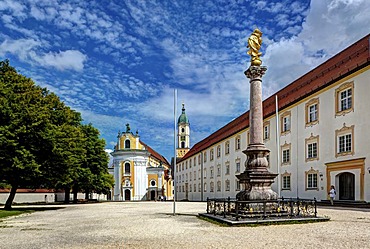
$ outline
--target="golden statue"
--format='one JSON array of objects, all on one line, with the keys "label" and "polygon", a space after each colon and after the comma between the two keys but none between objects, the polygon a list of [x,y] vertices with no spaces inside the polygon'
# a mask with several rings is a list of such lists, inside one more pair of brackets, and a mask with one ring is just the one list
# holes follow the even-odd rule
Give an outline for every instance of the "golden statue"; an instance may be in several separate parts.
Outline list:
[{"label": "golden statue", "polygon": [[257,27],[257,30],[256,28],[248,39],[248,44],[247,48],[251,49],[246,53],[250,55],[251,55],[251,66],[260,66],[262,63],[260,57],[262,54],[259,50],[262,44],[262,33]]}]

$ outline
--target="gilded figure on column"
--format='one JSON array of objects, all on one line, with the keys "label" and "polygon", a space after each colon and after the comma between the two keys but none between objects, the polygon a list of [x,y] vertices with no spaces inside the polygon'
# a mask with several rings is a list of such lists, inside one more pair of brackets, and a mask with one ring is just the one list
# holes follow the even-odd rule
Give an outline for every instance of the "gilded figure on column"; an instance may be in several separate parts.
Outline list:
[{"label": "gilded figure on column", "polygon": [[249,54],[251,57],[251,66],[260,66],[262,63],[260,57],[262,54],[259,50],[261,46],[262,42],[262,33],[259,29],[255,29],[251,35],[248,39],[248,44],[247,48],[251,49],[246,53]]}]

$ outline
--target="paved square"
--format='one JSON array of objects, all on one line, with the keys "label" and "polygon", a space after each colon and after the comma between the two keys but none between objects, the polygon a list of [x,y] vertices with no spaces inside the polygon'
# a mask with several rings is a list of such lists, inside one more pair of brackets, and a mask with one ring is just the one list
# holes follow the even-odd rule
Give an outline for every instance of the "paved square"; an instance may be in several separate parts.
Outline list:
[{"label": "paved square", "polygon": [[62,209],[38,212],[9,218],[0,223],[0,249],[55,248],[337,248],[369,248],[370,234],[370,210],[357,209],[327,208],[319,207],[319,216],[331,216],[331,221],[321,223],[278,225],[251,227],[222,227],[206,222],[195,217],[197,213],[206,211],[206,203],[188,202],[176,202],[176,211],[182,215],[172,216],[173,202],[112,202],[108,203],[69,205]]}]

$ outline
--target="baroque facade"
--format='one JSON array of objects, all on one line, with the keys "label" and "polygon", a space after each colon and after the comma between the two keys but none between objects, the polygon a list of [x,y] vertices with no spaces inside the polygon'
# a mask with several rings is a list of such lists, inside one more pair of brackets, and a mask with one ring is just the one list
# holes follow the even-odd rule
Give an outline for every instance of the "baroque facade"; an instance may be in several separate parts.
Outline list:
[{"label": "baroque facade", "polygon": [[156,200],[162,197],[169,199],[173,199],[172,190],[172,178],[170,174],[170,166],[167,160],[162,156],[140,140],[140,137],[137,131],[134,135],[131,131],[129,124],[126,124],[126,132],[118,132],[117,143],[114,150],[111,154],[113,158],[113,172],[115,183],[112,195],[114,201],[129,201],[133,200],[137,201],[150,200]]},{"label": "baroque facade", "polygon": [[[263,101],[263,135],[265,146],[270,150],[269,161],[269,171],[279,174],[271,188],[283,197],[315,198],[326,201],[331,184],[335,186],[337,191],[336,200],[370,201],[370,151],[368,147],[370,140],[370,131],[368,127],[370,120],[370,99],[367,95],[370,91],[370,61],[369,44],[370,34],[363,38]],[[247,158],[243,152],[249,143],[249,110],[193,146],[176,164],[175,174],[177,198],[199,201],[217,197],[234,197],[242,188],[236,176],[245,170],[244,164]]]}]

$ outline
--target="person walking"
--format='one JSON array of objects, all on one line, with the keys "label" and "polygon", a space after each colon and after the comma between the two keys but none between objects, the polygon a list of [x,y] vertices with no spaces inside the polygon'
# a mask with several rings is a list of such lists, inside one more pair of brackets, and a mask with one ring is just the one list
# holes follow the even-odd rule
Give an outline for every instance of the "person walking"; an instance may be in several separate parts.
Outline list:
[{"label": "person walking", "polygon": [[329,193],[328,192],[330,199],[331,205],[333,205],[333,202],[336,195],[336,191],[334,185],[331,185],[331,187]]}]

